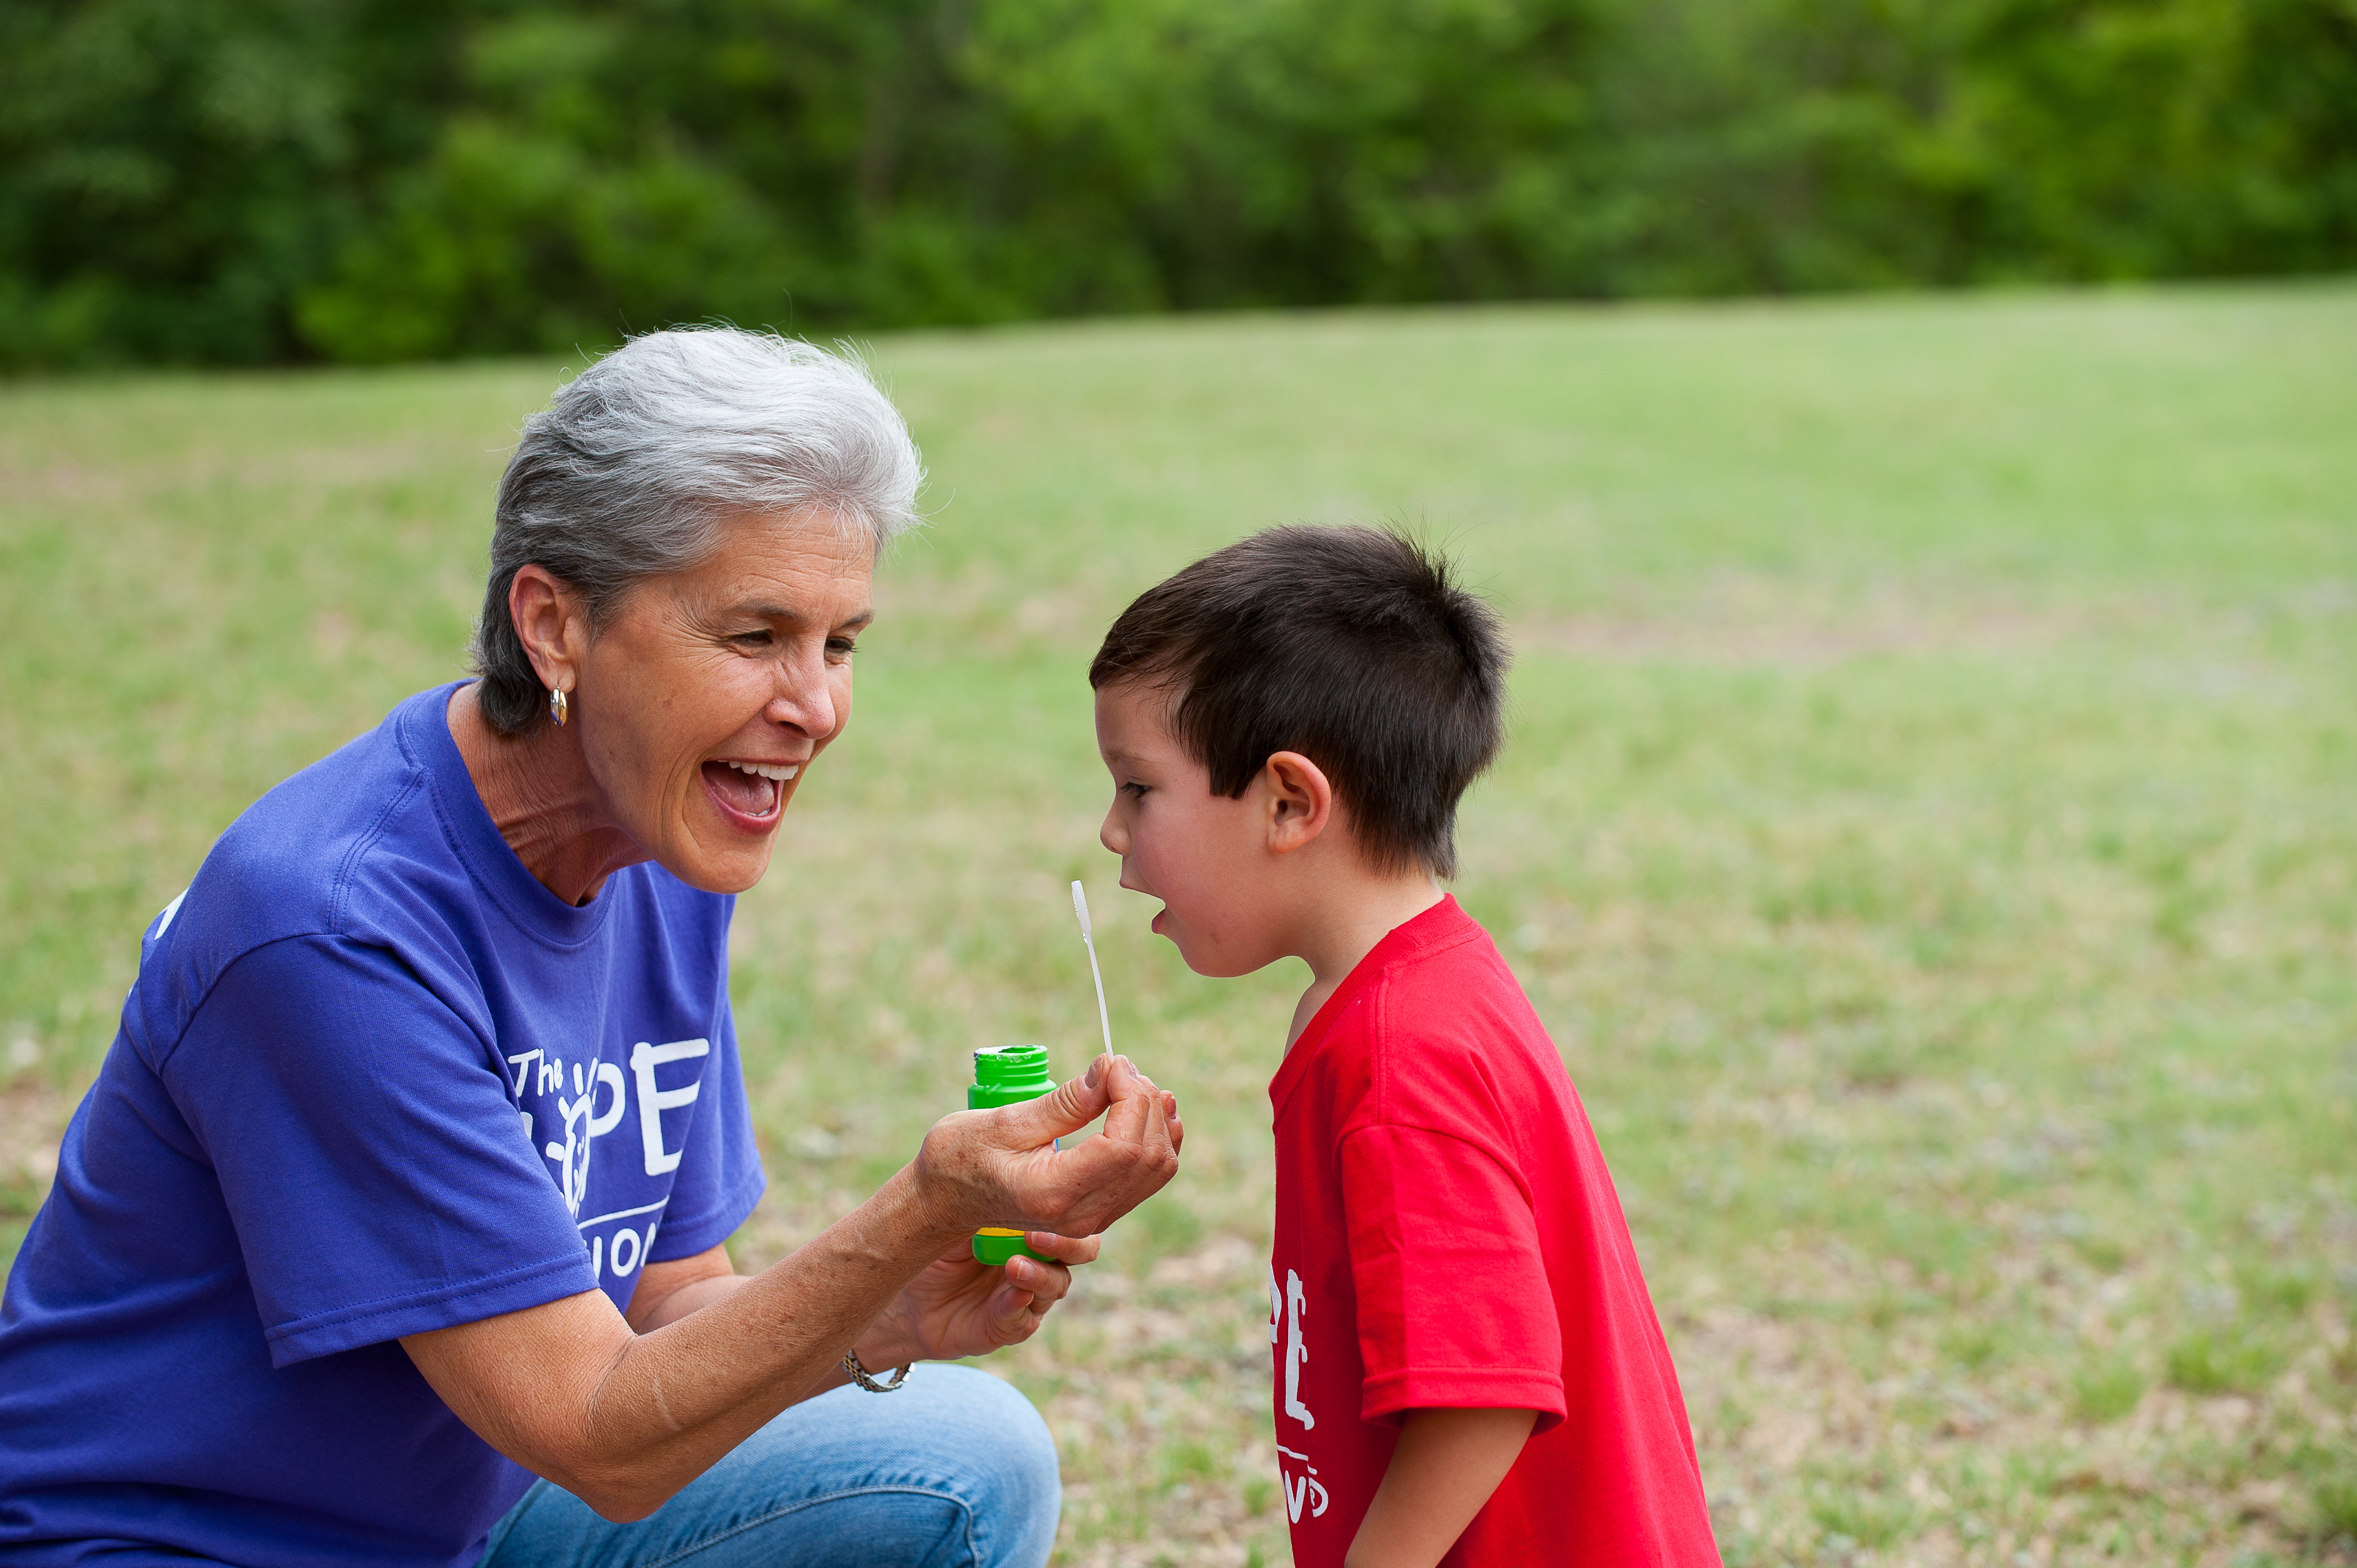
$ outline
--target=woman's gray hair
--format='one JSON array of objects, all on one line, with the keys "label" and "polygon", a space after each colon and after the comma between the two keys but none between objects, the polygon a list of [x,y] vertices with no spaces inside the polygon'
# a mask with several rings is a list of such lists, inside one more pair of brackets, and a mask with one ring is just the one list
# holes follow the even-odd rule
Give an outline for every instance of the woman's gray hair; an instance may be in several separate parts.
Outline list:
[{"label": "woman's gray hair", "polygon": [[736,510],[810,511],[866,534],[877,551],[919,522],[915,499],[924,474],[905,423],[858,358],[775,335],[722,327],[662,330],[632,339],[558,390],[546,409],[528,418],[500,486],[486,597],[472,645],[481,712],[501,734],[520,734],[543,709],[544,693],[513,626],[507,600],[518,568],[535,563],[585,596],[593,625],[643,580],[699,565],[715,548],[724,516]]}]

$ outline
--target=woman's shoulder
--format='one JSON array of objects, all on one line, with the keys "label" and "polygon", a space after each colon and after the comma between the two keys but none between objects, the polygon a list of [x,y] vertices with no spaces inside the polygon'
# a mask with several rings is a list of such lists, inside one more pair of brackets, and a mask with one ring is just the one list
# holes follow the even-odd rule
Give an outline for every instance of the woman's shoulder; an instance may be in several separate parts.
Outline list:
[{"label": "woman's shoulder", "polygon": [[338,894],[346,891],[368,849],[403,827],[404,811],[423,806],[427,769],[402,745],[399,708],[384,722],[272,787],[233,822],[201,863],[189,897],[246,911],[264,924],[295,931],[333,929]]},{"label": "woman's shoulder", "polygon": [[188,890],[148,928],[139,965],[144,999],[176,1018],[191,1012],[240,959],[274,943],[299,941],[324,964],[342,964],[335,950],[360,947],[383,953],[455,1004],[531,971],[569,964],[619,941],[654,942],[673,953],[672,967],[704,973],[721,969],[733,899],[692,889],[651,864],[619,872],[590,905],[576,908],[555,899],[514,856],[483,807],[442,718],[448,689],[423,693],[396,707],[382,724],[270,789],[230,826],[208,854]]},{"label": "woman's shoulder", "polygon": [[376,726],[272,787],[233,821],[206,854],[189,886],[149,927],[142,953],[143,980],[167,954],[179,966],[216,973],[247,951],[288,938],[343,934],[350,926],[371,875],[370,853],[399,841],[407,870],[432,880],[432,860],[452,858],[446,844],[437,857],[427,835],[415,831],[418,815],[428,815],[426,767],[402,740],[402,720],[418,699],[410,699]]}]

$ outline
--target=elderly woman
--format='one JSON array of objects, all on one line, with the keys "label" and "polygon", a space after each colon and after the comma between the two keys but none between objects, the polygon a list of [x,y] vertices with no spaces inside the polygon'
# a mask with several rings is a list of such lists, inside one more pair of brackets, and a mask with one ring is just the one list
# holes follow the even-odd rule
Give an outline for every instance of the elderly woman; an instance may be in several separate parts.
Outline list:
[{"label": "elderly woman", "polygon": [[[773,1268],[740,1277],[722,1247],[762,1192],[726,984],[730,897],[762,877],[783,810],[846,721],[877,549],[910,521],[920,463],[899,416],[855,364],[777,338],[712,329],[642,337],[587,371],[528,424],[501,485],[474,682],[417,693],[371,733],[271,790],[225,833],[188,890],[152,923],[113,1051],[65,1136],[56,1184],[12,1271],[0,1323],[0,1563],[313,1564],[1040,1564],[1052,1542],[1060,1495],[1053,1448],[1037,1413],[1009,1385],[972,1369],[909,1364],[979,1354],[1026,1338],[1099,1246],[1093,1236],[1169,1179],[1181,1137],[1175,1101],[1116,1058],[1032,1104],[947,1116],[875,1197]],[[981,1267],[964,1240],[982,1225],[1022,1226],[1045,1260]],[[1053,1147],[1101,1114],[1104,1135]]]}]

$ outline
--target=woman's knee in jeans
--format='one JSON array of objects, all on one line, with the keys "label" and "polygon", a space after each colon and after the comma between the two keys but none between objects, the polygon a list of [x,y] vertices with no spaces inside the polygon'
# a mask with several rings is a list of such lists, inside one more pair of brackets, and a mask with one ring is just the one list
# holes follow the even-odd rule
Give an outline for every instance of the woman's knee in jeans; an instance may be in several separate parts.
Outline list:
[{"label": "woman's knee in jeans", "polygon": [[975,1516],[975,1539],[985,1568],[1039,1568],[1051,1549],[1060,1509],[1060,1474],[1053,1438],[1039,1412],[1017,1389],[989,1374],[965,1368],[934,1368],[942,1416],[963,1428],[970,1438],[962,1455]]}]

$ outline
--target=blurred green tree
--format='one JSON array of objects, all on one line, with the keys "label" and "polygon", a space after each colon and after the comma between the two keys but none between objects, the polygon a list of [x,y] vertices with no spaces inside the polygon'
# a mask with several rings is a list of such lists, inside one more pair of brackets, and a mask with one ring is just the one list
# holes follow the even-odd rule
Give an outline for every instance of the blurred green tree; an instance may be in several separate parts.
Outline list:
[{"label": "blurred green tree", "polygon": [[669,321],[715,317],[806,330],[984,321],[1047,314],[1379,301],[1721,293],[2332,270],[2357,263],[2357,0],[13,0],[0,11],[0,364],[411,358],[573,348]]},{"label": "blurred green tree", "polygon": [[362,223],[368,186],[421,153],[443,108],[438,58],[447,47],[449,7],[430,0],[398,5],[298,0],[16,0],[0,9],[0,364],[126,360],[246,361],[283,357],[293,349],[292,299]]}]

